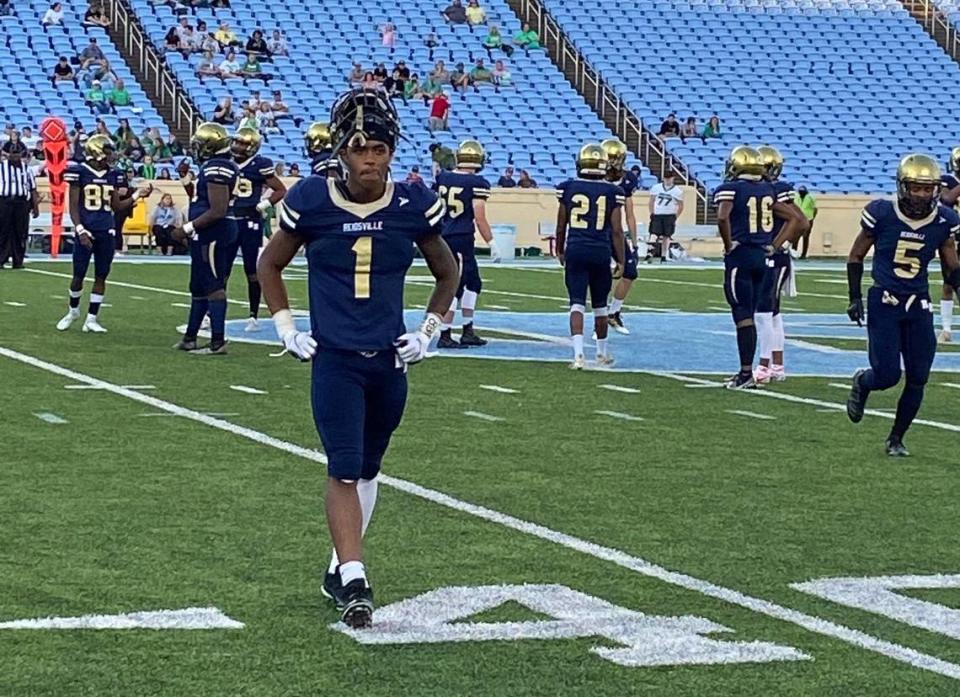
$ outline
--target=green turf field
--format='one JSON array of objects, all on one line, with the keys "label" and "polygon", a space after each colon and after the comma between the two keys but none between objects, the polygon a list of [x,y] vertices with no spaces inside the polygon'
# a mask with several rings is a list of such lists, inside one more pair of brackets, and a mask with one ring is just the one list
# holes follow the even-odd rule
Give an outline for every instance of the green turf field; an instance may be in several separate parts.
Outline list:
[{"label": "green turf field", "polygon": [[[385,461],[385,480],[367,541],[367,559],[378,604],[374,630],[382,644],[364,644],[333,627],[338,616],[318,592],[329,552],[322,502],[325,469],[309,407],[309,369],[263,345],[232,342],[230,356],[202,358],[171,351],[187,312],[187,266],[117,263],[101,317],[109,334],[58,333],[52,328],[65,309],[69,264],[36,262],[23,272],[0,271],[0,382],[3,406],[0,490],[0,697],[67,696],[285,697],[346,694],[419,696],[642,695],[735,697],[958,695],[960,677],[960,548],[956,545],[960,375],[933,374],[920,418],[906,439],[913,457],[891,462],[881,449],[897,394],[874,394],[869,415],[855,428],[838,409],[846,397],[839,378],[799,377],[750,395],[713,388],[721,376],[570,370],[562,363],[437,357],[411,368],[409,407]],[[721,271],[644,267],[629,304],[648,313],[722,312]],[[547,264],[539,270],[485,269],[480,310],[563,313],[563,276]],[[17,620],[105,615],[214,607],[243,628],[165,629],[15,629]],[[786,303],[788,313],[842,313],[846,293],[841,266],[812,265],[800,274],[801,296]],[[856,599],[857,608],[791,586],[808,580],[917,576],[829,585]],[[406,297],[409,308],[425,303],[430,289],[417,266]],[[430,607],[394,604],[452,586],[465,588]],[[244,318],[245,288],[238,272],[231,291],[230,319]],[[306,284],[296,271],[288,282],[294,306],[306,310]],[[513,585],[485,605],[477,587]],[[823,339],[824,348],[858,349],[863,341]],[[729,337],[728,365],[736,365],[735,341]]]}]

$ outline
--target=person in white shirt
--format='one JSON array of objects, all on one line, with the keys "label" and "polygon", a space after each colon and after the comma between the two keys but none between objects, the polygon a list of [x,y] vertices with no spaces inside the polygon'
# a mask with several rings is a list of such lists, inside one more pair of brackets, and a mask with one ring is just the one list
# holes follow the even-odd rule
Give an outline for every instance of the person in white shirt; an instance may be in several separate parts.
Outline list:
[{"label": "person in white shirt", "polygon": [[[683,198],[683,189],[674,183],[674,176],[671,171],[664,175],[662,182],[654,185],[650,190],[649,208],[650,216],[649,232],[651,239],[655,238],[659,248],[660,260],[662,264],[668,258],[670,241],[675,232],[677,218],[682,213],[684,205]],[[646,261],[650,261],[649,254]]]},{"label": "person in white shirt", "polygon": [[273,30],[271,38],[267,40],[267,45],[271,55],[275,55],[286,56],[288,53],[288,45],[286,40],[283,36],[280,31],[275,29]]},{"label": "person in white shirt", "polygon": [[235,57],[235,54],[231,51],[226,56],[219,66],[219,70],[222,78],[240,78],[240,66]]},{"label": "person in white shirt", "polygon": [[64,14],[62,10],[62,3],[57,2],[47,9],[42,19],[42,25],[62,25]]}]

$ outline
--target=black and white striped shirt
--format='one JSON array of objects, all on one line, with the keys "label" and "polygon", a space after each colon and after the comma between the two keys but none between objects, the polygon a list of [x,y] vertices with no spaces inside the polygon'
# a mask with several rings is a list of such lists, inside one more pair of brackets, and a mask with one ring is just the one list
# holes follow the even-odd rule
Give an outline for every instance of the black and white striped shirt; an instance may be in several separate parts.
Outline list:
[{"label": "black and white striped shirt", "polygon": [[0,198],[15,198],[29,200],[36,189],[36,182],[34,176],[29,169],[26,164],[15,165],[4,159],[0,164]]}]

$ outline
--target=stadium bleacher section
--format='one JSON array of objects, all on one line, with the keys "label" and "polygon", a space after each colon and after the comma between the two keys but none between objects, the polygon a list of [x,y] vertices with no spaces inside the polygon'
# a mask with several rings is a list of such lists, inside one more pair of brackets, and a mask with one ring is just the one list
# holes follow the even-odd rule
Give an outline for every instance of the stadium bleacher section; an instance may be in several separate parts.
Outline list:
[{"label": "stadium bleacher section", "polygon": [[[97,119],[102,119],[112,133],[117,129],[119,118],[128,118],[132,129],[138,136],[144,128],[157,127],[164,137],[167,133],[167,127],[102,27],[85,27],[82,23],[87,4],[64,5],[63,25],[41,26],[41,19],[50,5],[42,0],[18,0],[13,6],[14,14],[0,17],[0,30],[3,34],[3,48],[0,52],[0,81],[8,98],[0,100],[0,119],[17,127],[29,126],[35,130],[47,115],[60,116],[69,129],[79,120],[89,134],[95,128]],[[99,114],[85,103],[84,96],[88,88],[81,79],[78,84],[69,81],[51,82],[52,69],[60,56],[75,57],[87,46],[91,37],[95,37],[114,74],[124,82],[133,102],[132,107],[116,107],[116,113]],[[74,72],[79,73],[79,65],[73,65]]]},{"label": "stadium bleacher section", "polygon": [[655,133],[666,114],[675,112],[679,121],[696,114],[701,125],[715,112],[722,119],[723,137],[709,141],[669,139],[667,145],[709,189],[720,182],[723,158],[731,146],[743,142],[776,144],[787,156],[786,178],[824,192],[889,192],[893,189],[892,173],[901,154],[914,149],[931,153],[943,162],[957,141],[955,125],[960,119],[960,107],[948,92],[938,99],[936,85],[960,83],[960,68],[896,0],[668,0],[652,3],[641,0],[544,0],[551,15],[606,81]]},{"label": "stadium bleacher section", "polygon": [[[263,69],[274,76],[267,82],[197,77],[198,53],[186,58],[176,52],[166,52],[168,64],[202,113],[210,117],[220,97],[232,96],[236,107],[249,97],[252,89],[259,89],[262,97],[279,88],[292,114],[305,120],[299,129],[288,119],[278,123],[281,133],[268,135],[263,153],[307,171],[301,135],[311,120],[326,120],[333,98],[347,87],[346,77],[355,60],[369,70],[382,61],[389,71],[400,58],[423,80],[433,66],[423,37],[433,30],[440,45],[434,52],[434,60],[444,60],[450,71],[461,61],[469,71],[475,58],[489,59],[481,44],[486,28],[446,24],[440,14],[447,3],[434,0],[416,0],[400,4],[387,0],[311,1],[301,5],[255,3],[248,0],[233,0],[230,9],[198,9],[189,16],[192,25],[202,18],[211,32],[225,19],[243,43],[259,27],[268,38],[274,29],[281,29],[289,44],[289,56],[275,56]],[[542,51],[516,51],[510,59],[495,52],[494,58],[504,58],[512,75],[511,85],[496,92],[489,85],[481,86],[478,93],[469,89],[464,99],[447,88],[451,101],[450,131],[429,132],[426,125],[429,112],[422,100],[411,100],[409,104],[396,100],[408,141],[399,148],[392,175],[401,179],[416,164],[425,175],[430,172],[429,144],[435,141],[450,147],[466,137],[478,138],[488,150],[487,176],[495,179],[509,162],[518,170],[526,169],[540,186],[553,186],[557,181],[574,173],[573,161],[577,149],[585,140],[612,137],[610,131]],[[147,0],[132,0],[132,6],[157,49],[163,51],[165,33],[177,22],[177,16],[168,5],[155,5]],[[489,22],[498,24],[507,42],[520,28],[519,22],[503,0],[484,3]],[[376,26],[389,20],[398,27],[396,53],[383,46]],[[650,174],[644,170],[644,181],[650,182]]]}]

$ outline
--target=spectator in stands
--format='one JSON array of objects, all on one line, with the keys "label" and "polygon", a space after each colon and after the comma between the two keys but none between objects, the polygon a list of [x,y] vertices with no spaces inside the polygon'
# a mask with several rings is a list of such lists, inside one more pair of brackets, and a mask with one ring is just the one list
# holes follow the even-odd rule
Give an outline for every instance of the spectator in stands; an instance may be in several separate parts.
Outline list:
[{"label": "spectator in stands", "polygon": [[517,182],[513,179],[514,173],[514,167],[509,165],[505,167],[503,175],[499,178],[497,186],[505,188],[513,188],[517,186]]},{"label": "spectator in stands", "polygon": [[423,183],[423,180],[420,174],[418,165],[413,165],[405,180],[408,183]]},{"label": "spectator in stands", "polygon": [[483,40],[482,44],[488,55],[489,60],[493,61],[493,49],[499,49],[503,50],[508,56],[512,54],[513,48],[510,46],[504,46],[501,34],[496,24],[491,24],[488,28],[488,32]]},{"label": "spectator in stands", "polygon": [[382,89],[382,84],[375,76],[374,72],[366,71],[360,85],[363,89],[372,90]]},{"label": "spectator in stands", "polygon": [[271,55],[267,44],[263,37],[262,31],[256,29],[249,38],[246,44],[245,49],[249,55],[250,53],[254,53],[261,57],[267,58]]},{"label": "spectator in stands", "polygon": [[259,124],[257,120],[257,112],[251,107],[247,106],[244,110],[243,116],[242,116],[237,125],[238,128],[251,128],[259,131]]},{"label": "spectator in stands", "polygon": [[110,22],[103,8],[98,5],[90,5],[90,6],[85,13],[83,23],[86,26],[92,26],[109,27]]},{"label": "spectator in stands", "polygon": [[215,32],[214,37],[224,50],[232,46],[241,46],[242,44],[238,39],[236,35],[232,30],[228,22],[222,21],[219,26],[218,30]]},{"label": "spectator in stands", "polygon": [[78,76],[87,89],[91,87],[94,80],[98,80],[102,83],[112,84],[112,82],[118,78],[111,69],[108,61],[105,60],[101,63],[93,63]]},{"label": "spectator in stands", "polygon": [[168,135],[166,143],[172,157],[182,157],[185,153],[185,149],[175,134],[171,132]]},{"label": "spectator in stands", "polygon": [[409,79],[404,82],[403,99],[405,105],[410,100],[422,96],[422,92],[419,78],[417,73],[412,73]]},{"label": "spectator in stands", "polygon": [[[401,60],[395,64],[393,71],[393,78],[392,91],[396,94],[404,94],[406,81],[410,79],[410,69],[406,66],[405,61]],[[391,86],[385,85],[389,93],[391,90]]]},{"label": "spectator in stands", "polygon": [[145,179],[151,180],[156,179],[157,169],[152,156],[148,154],[144,154],[143,162],[137,170],[138,176],[139,176]]},{"label": "spectator in stands", "polygon": [[[186,246],[174,240],[173,229],[182,227],[183,221],[182,216],[176,207],[170,193],[163,194],[159,203],[151,212],[149,220],[150,228],[161,255],[167,256],[171,253],[186,253]],[[182,252],[177,247],[182,247]]]},{"label": "spectator in stands", "polygon": [[434,31],[431,31],[426,34],[424,39],[425,45],[428,49],[428,60],[434,60],[434,49],[440,46],[440,44]]},{"label": "spectator in stands", "polygon": [[216,8],[230,8],[230,4],[229,0],[210,0],[211,7]]},{"label": "spectator in stands", "polygon": [[800,209],[809,223],[807,229],[801,239],[800,250],[801,248],[800,258],[805,259],[808,253],[810,236],[813,224],[818,212],[816,200],[805,185],[800,185],[794,195],[794,202]]},{"label": "spectator in stands", "polygon": [[174,29],[177,35],[179,44],[183,44],[187,43],[187,39],[192,35],[193,29],[189,22],[188,16],[180,16],[178,25],[174,27]]},{"label": "spectator in stands", "polygon": [[164,169],[159,170],[157,177],[158,180],[164,180],[169,181],[172,179],[170,174],[170,170],[166,168],[162,168]]},{"label": "spectator in stands", "polygon": [[212,121],[223,125],[232,126],[235,121],[235,116],[232,103],[232,97],[227,96],[221,99],[211,118]]},{"label": "spectator in stands", "polygon": [[214,60],[213,54],[210,50],[203,52],[203,55],[197,65],[197,73],[200,77],[211,76],[220,76],[220,71]]},{"label": "spectator in stands", "polygon": [[27,158],[29,155],[29,151],[25,144],[21,142],[19,133],[14,127],[9,133],[7,142],[5,142],[0,150],[4,155],[8,155],[11,153],[19,153],[22,158]]},{"label": "spectator in stands", "polygon": [[246,105],[259,109],[259,104],[263,101],[260,95],[259,89],[253,89],[246,103]]},{"label": "spectator in stands", "polygon": [[491,72],[491,79],[495,87],[495,91],[499,93],[501,86],[506,86],[510,84],[512,79],[511,73],[505,65],[503,60],[498,59],[495,63],[493,70]]},{"label": "spectator in stands", "polygon": [[275,175],[279,178],[286,176],[285,165],[282,161],[278,161],[275,165],[274,171]]},{"label": "spectator in stands", "polygon": [[700,137],[700,133],[698,127],[695,116],[689,116],[685,121],[681,127],[680,134],[681,141],[685,143],[687,138],[693,138]]},{"label": "spectator in stands", "polygon": [[270,134],[279,133],[279,129],[276,127],[275,118],[268,102],[261,102],[260,107],[256,114],[257,124],[261,133],[268,133]]},{"label": "spectator in stands", "polygon": [[271,37],[267,44],[271,55],[287,56],[289,51],[287,41],[279,30],[274,29]]},{"label": "spectator in stands", "polygon": [[275,120],[286,119],[293,119],[295,126],[299,128],[303,120],[302,118],[292,115],[288,106],[283,100],[281,90],[273,90],[273,100],[269,104]]},{"label": "spectator in stands", "polygon": [[89,91],[86,93],[85,100],[88,105],[99,113],[103,114],[112,112],[106,92],[102,88],[100,81],[94,80]]},{"label": "spectator in stands", "polygon": [[720,118],[715,114],[713,114],[704,128],[702,135],[704,141],[708,138],[716,138],[721,136]]},{"label": "spectator in stands", "polygon": [[132,99],[129,92],[126,88],[122,79],[118,79],[114,81],[112,89],[107,96],[110,104],[116,107],[129,107],[133,105]]},{"label": "spectator in stands", "polygon": [[124,152],[125,157],[132,162],[139,163],[143,161],[145,154],[144,149],[140,142],[139,138],[134,137],[128,144]]},{"label": "spectator in stands", "polygon": [[225,59],[218,66],[220,77],[224,79],[238,78],[242,77],[240,73],[241,69],[240,64],[237,62],[236,57],[233,51],[229,51],[226,55]]},{"label": "spectator in stands", "polygon": [[96,37],[91,37],[88,46],[83,50],[79,56],[81,63],[81,69],[85,69],[92,65],[100,65],[104,67],[108,65],[104,54],[98,45]]},{"label": "spectator in stands", "polygon": [[124,150],[129,143],[135,138],[135,134],[129,123],[128,118],[121,118],[117,129],[113,135],[113,139],[120,151]]},{"label": "spectator in stands", "polygon": [[152,155],[154,162],[166,164],[173,162],[173,152],[165,140],[158,135],[152,140]]},{"label": "spectator in stands", "polygon": [[75,75],[67,57],[61,55],[56,65],[54,66],[52,74],[52,80],[54,84],[61,81],[70,81],[75,82]]},{"label": "spectator in stands", "polygon": [[630,169],[634,176],[636,180],[636,185],[638,190],[643,188],[642,170],[639,165],[633,165]]},{"label": "spectator in stands", "polygon": [[385,67],[385,63],[379,63],[376,67],[373,72],[373,76],[382,87],[390,77],[390,76]]},{"label": "spectator in stands", "polygon": [[47,9],[41,21],[42,26],[62,25],[64,15],[61,2],[57,2]]},{"label": "spectator in stands", "polygon": [[195,192],[194,174],[191,170],[189,160],[185,158],[178,163],[176,170],[180,182],[184,189],[188,199],[192,199]]},{"label": "spectator in stands", "polygon": [[446,93],[441,91],[434,99],[432,104],[428,124],[428,129],[432,132],[438,130],[448,130],[448,118],[450,110],[450,104]]},{"label": "spectator in stands", "polygon": [[300,178],[300,169],[298,163],[293,163],[289,169],[289,176],[292,178]]},{"label": "spectator in stands", "polygon": [[513,36],[513,43],[523,48],[528,55],[530,49],[540,49],[539,34],[531,28],[530,24],[525,22],[522,26],[522,30]]},{"label": "spectator in stands", "polygon": [[97,119],[96,126],[93,135],[105,135],[112,140],[112,136],[106,124],[102,119]]},{"label": "spectator in stands", "polygon": [[206,22],[202,20],[198,20],[195,31],[195,35],[204,36],[208,33],[208,30]]},{"label": "spectator in stands", "polygon": [[389,21],[379,27],[381,38],[382,46],[389,49],[391,54],[393,54],[396,45],[397,33],[395,25]]},{"label": "spectator in stands", "polygon": [[182,31],[178,28],[177,34],[178,38],[178,44],[176,48],[185,58],[188,58],[198,44],[197,39],[192,27],[188,25]]},{"label": "spectator in stands", "polygon": [[450,75],[450,81],[455,91],[462,88],[462,97],[465,96],[467,88],[472,85],[471,77],[465,70],[463,63],[458,63],[454,72]]},{"label": "spectator in stands", "polygon": [[24,126],[21,131],[21,135],[20,139],[27,149],[31,156],[38,157],[40,154],[40,141],[39,137],[34,135],[30,126]]},{"label": "spectator in stands", "polygon": [[429,104],[431,100],[435,98],[441,94],[443,90],[443,83],[441,83],[434,78],[433,73],[430,73],[427,78],[420,86],[420,93],[425,105]]},{"label": "spectator in stands", "polygon": [[679,137],[680,133],[680,126],[674,113],[670,113],[662,123],[657,135],[660,139],[675,137]]},{"label": "spectator in stands", "polygon": [[451,4],[441,13],[447,23],[454,24],[465,24],[467,21],[467,17],[466,10],[463,6],[461,0],[452,0]]},{"label": "spectator in stands", "polygon": [[471,27],[486,23],[486,14],[482,7],[479,6],[478,0],[468,0],[468,5],[465,11],[467,22],[470,27]]},{"label": "spectator in stands", "polygon": [[492,72],[484,63],[483,58],[478,58],[470,72],[470,77],[475,91],[479,91],[478,86],[479,83],[488,83],[492,82]]},{"label": "spectator in stands", "polygon": [[9,0],[0,0],[0,16],[11,16],[13,13],[13,8]]},{"label": "spectator in stands", "polygon": [[445,170],[452,171],[456,165],[456,160],[454,152],[450,149],[435,142],[430,145],[428,149],[431,155],[432,162],[433,176],[435,177],[440,170]]},{"label": "spectator in stands", "polygon": [[364,78],[365,73],[360,62],[354,62],[351,70],[348,74],[347,79],[348,84],[352,87],[360,87]]},{"label": "spectator in stands", "polygon": [[208,32],[200,37],[200,41],[199,46],[201,51],[205,52],[209,51],[213,55],[217,55],[222,51],[219,43],[212,32]]},{"label": "spectator in stands", "polygon": [[257,53],[247,53],[245,62],[241,68],[241,75],[247,79],[257,79],[268,80],[273,76],[263,72]]},{"label": "spectator in stands", "polygon": [[442,60],[436,62],[435,66],[429,75],[429,77],[433,78],[441,85],[445,85],[449,83],[451,78],[450,72],[445,67],[445,62]]},{"label": "spectator in stands", "polygon": [[529,174],[526,170],[521,170],[518,185],[519,188],[537,188],[537,183]]}]

